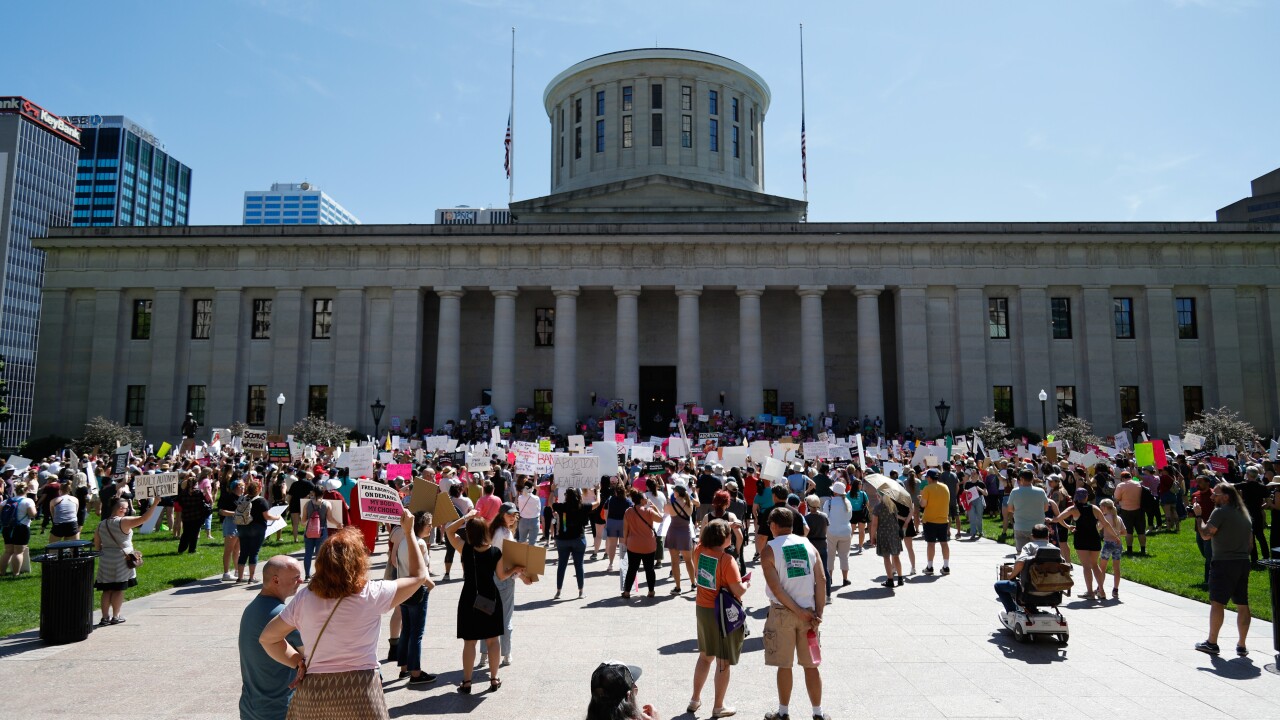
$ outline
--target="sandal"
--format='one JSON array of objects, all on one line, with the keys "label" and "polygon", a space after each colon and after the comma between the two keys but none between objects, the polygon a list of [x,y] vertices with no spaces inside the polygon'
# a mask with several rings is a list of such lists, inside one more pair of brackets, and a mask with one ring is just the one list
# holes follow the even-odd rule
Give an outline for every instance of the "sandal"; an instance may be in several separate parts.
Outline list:
[{"label": "sandal", "polygon": [[502,687],[502,680],[497,678],[491,680],[490,685],[489,692],[495,692]]},{"label": "sandal", "polygon": [[701,700],[691,700],[688,705],[686,711],[688,713],[695,713],[701,706]]},{"label": "sandal", "polygon": [[112,620],[110,618],[103,616],[97,626],[100,627],[104,627],[108,626],[112,624]]},{"label": "sandal", "polygon": [[471,694],[472,690],[472,683],[469,681],[464,681],[458,686],[457,691],[462,694]]}]

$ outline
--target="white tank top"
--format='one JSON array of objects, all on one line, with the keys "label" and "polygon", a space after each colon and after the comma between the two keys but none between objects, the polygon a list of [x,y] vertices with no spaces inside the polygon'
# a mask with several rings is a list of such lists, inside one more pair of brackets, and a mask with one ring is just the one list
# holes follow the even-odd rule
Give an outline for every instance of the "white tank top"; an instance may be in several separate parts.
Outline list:
[{"label": "white tank top", "polygon": [[[779,577],[782,586],[790,597],[801,607],[812,609],[817,606],[814,591],[814,575],[818,560],[816,549],[803,536],[788,534],[773,539],[768,542]],[[766,595],[772,604],[779,602],[766,584]]]}]

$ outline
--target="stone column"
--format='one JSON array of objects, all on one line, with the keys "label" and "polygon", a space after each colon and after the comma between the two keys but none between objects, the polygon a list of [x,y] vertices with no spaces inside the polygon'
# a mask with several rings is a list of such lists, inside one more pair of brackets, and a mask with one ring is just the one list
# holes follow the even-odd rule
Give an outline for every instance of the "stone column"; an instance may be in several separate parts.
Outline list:
[{"label": "stone column", "polygon": [[825,359],[822,298],[827,286],[801,286],[797,291],[801,299],[800,323],[801,345],[801,382],[802,386],[800,414],[816,416],[826,411]]},{"label": "stone column", "polygon": [[82,428],[85,418],[69,416],[63,404],[63,397],[76,397],[70,393],[87,391],[87,387],[65,387],[72,377],[77,384],[86,379],[70,370],[72,351],[83,352],[75,347],[74,332],[74,305],[65,289],[46,288],[42,291],[40,329],[36,366],[40,374],[35,379],[32,409],[31,438],[56,433],[65,434],[65,428]]},{"label": "stone column", "polygon": [[957,320],[960,379],[960,403],[955,412],[954,427],[975,426],[979,424],[982,417],[992,415],[993,409],[988,378],[986,353],[989,331],[986,299],[983,286],[958,286],[957,291]]},{"label": "stone column", "polygon": [[740,299],[739,316],[739,360],[740,366],[738,411],[743,418],[754,418],[763,412],[763,374],[761,314],[761,298],[764,291],[764,287],[739,287],[736,292]]},{"label": "stone column", "polygon": [[1146,316],[1148,329],[1145,340],[1148,345],[1147,363],[1150,369],[1150,400],[1143,398],[1142,406],[1150,429],[1149,434],[1152,438],[1162,437],[1170,433],[1180,433],[1182,425],[1182,394],[1178,370],[1176,312],[1171,285],[1155,285],[1146,287]]},{"label": "stone column", "polygon": [[401,417],[402,428],[408,428],[411,417],[423,415],[419,407],[421,400],[422,368],[423,297],[420,287],[392,289],[392,318],[393,334],[403,339],[402,348],[391,357],[390,380],[391,391],[385,399],[387,406],[383,427],[390,427],[390,417]]},{"label": "stone column", "polygon": [[[244,371],[239,360],[241,341],[247,331],[242,325],[243,288],[230,288],[215,288],[213,303],[213,322],[208,342],[211,355],[210,380],[207,397],[206,428],[225,428],[238,421],[246,421],[247,396],[248,388],[243,382]],[[91,407],[89,416],[96,413]],[[95,364],[94,373],[99,372]]]},{"label": "stone column", "polygon": [[333,376],[329,391],[329,417],[333,421],[370,434],[374,429],[371,415],[364,401],[365,339],[364,335],[365,291],[363,287],[338,287],[333,310],[332,340],[333,348]]},{"label": "stone column", "polygon": [[1239,413],[1244,413],[1244,391],[1240,353],[1240,336],[1238,320],[1237,295],[1235,286],[1225,285],[1210,285],[1211,328],[1213,335],[1214,363],[1216,368],[1217,402],[1205,404],[1225,406]]},{"label": "stone column", "polygon": [[434,289],[439,297],[439,316],[437,346],[436,389],[432,427],[441,428],[450,420],[457,420],[459,416],[460,388],[460,367],[461,299],[465,291],[459,287],[441,287]]},{"label": "stone column", "polygon": [[641,289],[638,285],[631,287],[617,287],[613,290],[616,297],[616,349],[614,397],[622,400],[625,405],[636,404],[638,409],[640,403],[639,374],[639,334],[638,301]]},{"label": "stone column", "polygon": [[570,433],[575,426],[578,418],[577,349],[577,324],[576,320],[577,298],[580,292],[578,286],[552,287],[556,300],[555,315],[553,393],[553,403],[552,422],[561,433]]},{"label": "stone column", "polygon": [[[150,340],[151,350],[151,369],[147,392],[147,403],[144,428],[148,437],[165,438],[177,436],[182,420],[185,416],[186,387],[184,382],[177,377],[179,340],[179,318],[181,311],[181,290],[177,288],[157,288],[154,293]],[[176,386],[183,382],[180,392]]]},{"label": "stone column", "polygon": [[1045,422],[1050,432],[1057,426],[1055,393],[1050,366],[1048,300],[1045,286],[1023,286],[1019,291],[1019,302],[1022,326],[1013,329],[1021,335],[1021,357],[1023,374],[1022,403],[1017,402],[1017,388],[1014,389],[1015,405],[1015,424],[1032,429],[1039,429],[1041,425],[1039,393],[1043,388],[1050,398],[1045,404]]},{"label": "stone column", "polygon": [[904,286],[899,288],[897,300],[897,323],[899,403],[901,408],[899,424],[903,429],[910,424],[921,427],[928,433],[937,421],[932,408],[928,378],[928,340],[926,314],[926,288],[922,286]]},{"label": "stone column", "polygon": [[494,299],[493,349],[491,390],[493,407],[499,421],[509,421],[514,415],[516,406],[515,371],[516,299],[518,295],[518,287],[496,287],[491,289]]},{"label": "stone column", "polygon": [[1088,417],[1094,427],[1104,434],[1119,429],[1121,420],[1119,410],[1119,391],[1115,379],[1115,366],[1113,349],[1115,338],[1113,302],[1110,286],[1100,285],[1083,286],[1085,342],[1087,377]]},{"label": "stone column", "polygon": [[1280,286],[1268,285],[1265,290],[1266,294],[1267,308],[1265,331],[1267,341],[1264,347],[1270,347],[1270,362],[1264,366],[1263,376],[1270,376],[1268,388],[1268,410],[1271,427],[1280,427]]},{"label": "stone column", "polygon": [[300,287],[278,287],[272,305],[271,349],[272,353],[271,381],[267,388],[268,400],[267,427],[274,433],[276,426],[276,397],[282,393],[286,396],[286,403],[280,415],[281,433],[287,435],[295,420],[306,416],[308,398],[306,384],[299,375],[301,337],[311,338],[311,312],[306,312],[303,320],[302,291]]},{"label": "stone column", "polygon": [[122,397],[124,392],[117,370],[117,360],[120,333],[129,327],[129,318],[122,310],[122,292],[118,289],[100,289],[96,291],[94,326],[91,348],[91,366],[90,377],[95,379],[90,385],[87,417],[103,416],[109,418],[123,418],[123,405],[117,410],[115,404],[117,397]]},{"label": "stone column", "polygon": [[884,418],[884,396],[878,298],[883,290],[884,286],[859,286],[853,290],[856,300],[857,377],[858,405],[844,414],[853,417],[867,416]]},{"label": "stone column", "polygon": [[699,298],[702,292],[702,286],[684,286],[676,288],[678,303],[677,403],[701,403],[701,380]]}]

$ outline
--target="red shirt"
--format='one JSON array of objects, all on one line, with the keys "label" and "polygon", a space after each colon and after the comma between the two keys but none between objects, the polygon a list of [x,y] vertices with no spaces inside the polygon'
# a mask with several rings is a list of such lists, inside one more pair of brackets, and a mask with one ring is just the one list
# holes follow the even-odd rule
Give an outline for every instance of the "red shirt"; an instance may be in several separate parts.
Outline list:
[{"label": "red shirt", "polygon": [[754,473],[749,473],[743,480],[743,493],[745,502],[750,508],[754,503],[754,499],[757,493],[758,483],[758,479]]},{"label": "red shirt", "polygon": [[1198,503],[1201,507],[1201,513],[1200,518],[1206,520],[1215,507],[1212,496],[1212,489],[1198,490],[1193,493],[1193,506]]},{"label": "red shirt", "polygon": [[477,501],[475,507],[477,514],[487,522],[491,523],[496,516],[501,508],[502,502],[496,495],[490,494],[482,497]]}]

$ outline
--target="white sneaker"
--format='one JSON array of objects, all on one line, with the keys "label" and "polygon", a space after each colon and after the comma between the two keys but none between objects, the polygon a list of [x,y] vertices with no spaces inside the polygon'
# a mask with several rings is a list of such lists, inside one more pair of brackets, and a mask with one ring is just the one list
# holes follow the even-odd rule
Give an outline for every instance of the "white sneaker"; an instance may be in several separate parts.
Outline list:
[{"label": "white sneaker", "polygon": [[223,573],[220,579],[224,582],[232,581],[235,578],[229,573]]}]

